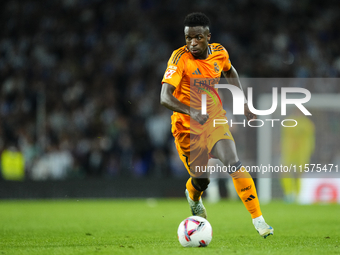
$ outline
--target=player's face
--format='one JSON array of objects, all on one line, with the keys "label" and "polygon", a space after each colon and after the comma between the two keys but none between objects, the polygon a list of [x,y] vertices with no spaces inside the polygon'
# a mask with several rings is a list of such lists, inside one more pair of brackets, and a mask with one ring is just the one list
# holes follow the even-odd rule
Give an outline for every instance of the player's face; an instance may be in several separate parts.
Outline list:
[{"label": "player's face", "polygon": [[184,30],[186,42],[187,46],[191,53],[195,58],[202,59],[206,59],[208,56],[208,44],[210,40],[211,36],[207,27],[198,26],[194,27],[190,27],[186,26]]}]

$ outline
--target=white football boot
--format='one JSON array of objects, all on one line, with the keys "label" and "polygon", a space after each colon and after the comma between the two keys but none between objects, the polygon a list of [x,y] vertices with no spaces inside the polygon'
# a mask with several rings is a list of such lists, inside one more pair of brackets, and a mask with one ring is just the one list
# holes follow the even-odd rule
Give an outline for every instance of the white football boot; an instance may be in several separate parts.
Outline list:
[{"label": "white football boot", "polygon": [[204,217],[206,220],[207,216],[206,210],[202,202],[202,198],[201,197],[199,201],[194,201],[189,197],[189,193],[187,189],[185,190],[185,194],[187,198],[188,202],[192,212],[192,215],[197,216]]},{"label": "white football boot", "polygon": [[269,236],[274,234],[274,229],[266,223],[263,217],[261,216],[254,219],[253,220],[253,224],[255,228],[260,235],[261,237],[265,238]]}]

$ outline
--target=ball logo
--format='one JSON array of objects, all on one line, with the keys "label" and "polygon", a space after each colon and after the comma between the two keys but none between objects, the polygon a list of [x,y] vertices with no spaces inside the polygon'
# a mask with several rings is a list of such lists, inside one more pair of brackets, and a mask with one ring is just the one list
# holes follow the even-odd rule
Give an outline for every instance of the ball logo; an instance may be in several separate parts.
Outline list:
[{"label": "ball logo", "polygon": [[200,231],[205,225],[205,223],[204,222],[200,222],[200,223],[197,228],[197,231]]},{"label": "ball logo", "polygon": [[204,240],[200,240],[202,241],[199,241],[200,245],[199,247],[206,247],[207,246]]}]

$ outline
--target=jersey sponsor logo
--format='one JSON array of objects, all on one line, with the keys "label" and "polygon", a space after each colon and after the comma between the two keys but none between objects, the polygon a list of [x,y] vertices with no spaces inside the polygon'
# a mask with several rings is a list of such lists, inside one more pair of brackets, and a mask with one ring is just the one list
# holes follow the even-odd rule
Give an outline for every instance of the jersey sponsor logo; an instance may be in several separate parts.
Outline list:
[{"label": "jersey sponsor logo", "polygon": [[201,75],[201,73],[198,67],[195,71],[196,72],[191,73],[194,75]]},{"label": "jersey sponsor logo", "polygon": [[214,62],[214,70],[217,74],[220,70],[220,69],[217,63],[218,62]]},{"label": "jersey sponsor logo", "polygon": [[215,78],[207,79],[198,78],[193,80],[193,86],[196,87],[203,87],[208,88],[209,92],[210,90],[209,86],[210,87],[214,88],[214,85],[219,83],[220,79],[219,77]]},{"label": "jersey sponsor logo", "polygon": [[246,187],[242,189],[241,188],[241,192],[245,192],[243,191],[250,190],[252,186],[253,185],[250,185]]},{"label": "jersey sponsor logo", "polygon": [[[193,84],[194,87],[197,88],[197,92],[201,94],[202,93],[204,92],[208,94],[212,99],[215,105],[217,105],[218,102],[214,99],[216,95],[218,99],[222,106],[222,102],[218,94],[214,88],[213,85],[219,82],[220,78],[218,77],[219,78],[209,79],[194,79]],[[212,90],[213,94],[211,92]],[[215,94],[215,96],[212,95]]]},{"label": "jersey sponsor logo", "polygon": [[168,79],[170,79],[172,76],[176,71],[171,69],[168,69],[165,74],[165,78]]}]

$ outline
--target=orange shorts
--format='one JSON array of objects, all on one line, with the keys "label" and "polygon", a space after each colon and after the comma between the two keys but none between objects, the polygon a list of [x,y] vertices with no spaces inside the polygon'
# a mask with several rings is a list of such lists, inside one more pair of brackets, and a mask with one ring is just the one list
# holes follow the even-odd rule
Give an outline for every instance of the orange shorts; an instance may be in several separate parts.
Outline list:
[{"label": "orange shorts", "polygon": [[182,132],[177,133],[175,138],[175,142],[176,146],[179,156],[186,168],[189,174],[193,177],[203,177],[199,167],[206,167],[208,162],[209,158],[214,157],[211,152],[214,146],[219,140],[226,139],[234,140],[230,132],[228,124],[217,125],[213,127],[212,123],[207,123],[208,125],[206,129],[199,135]]}]

